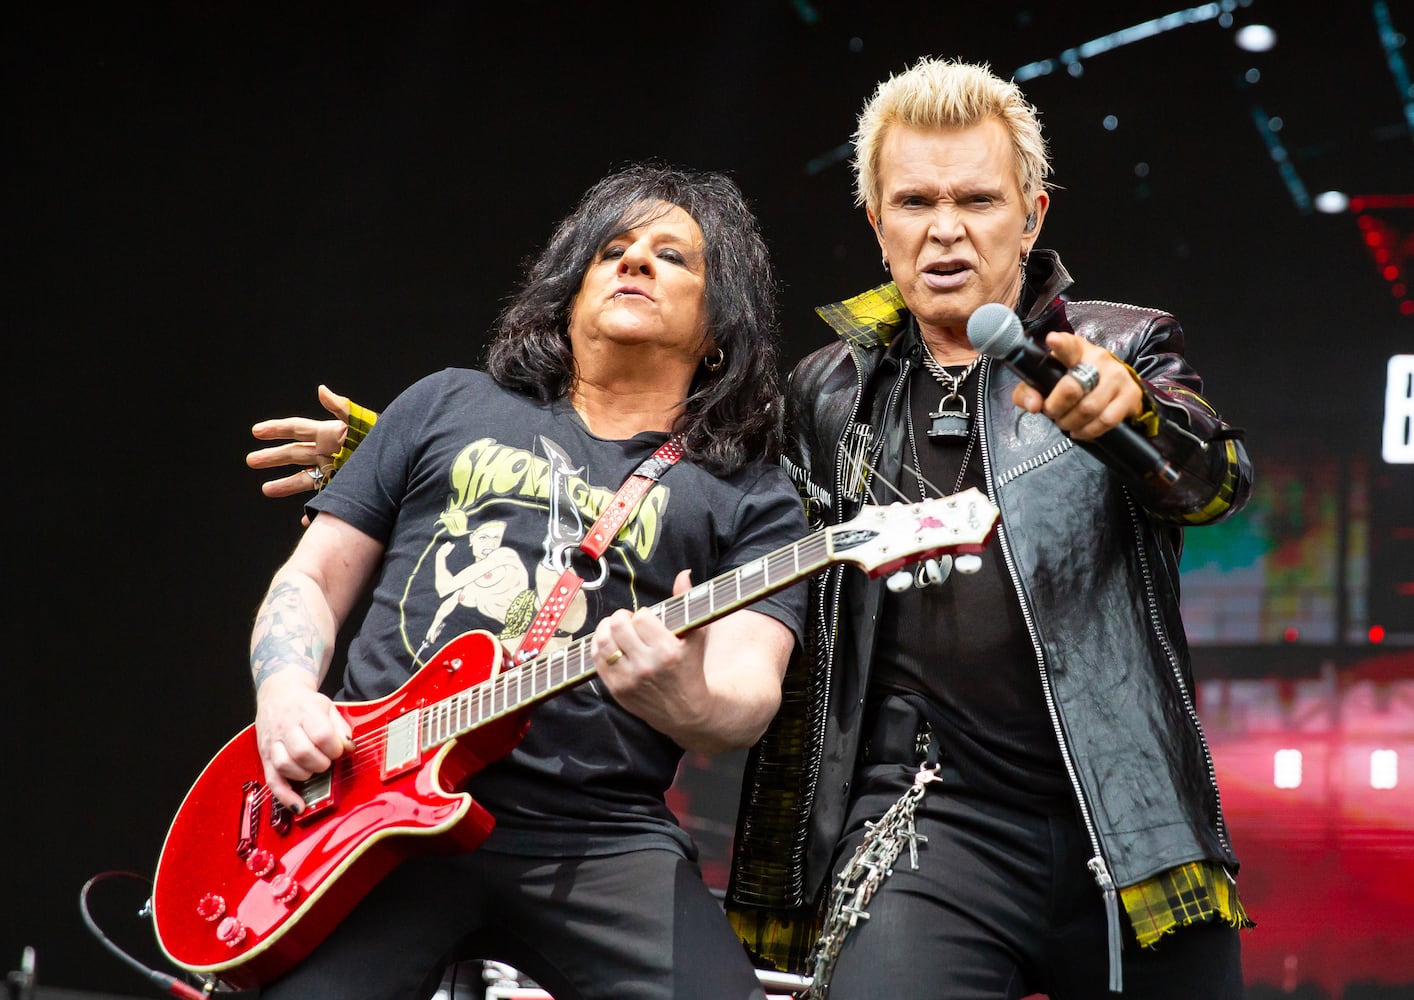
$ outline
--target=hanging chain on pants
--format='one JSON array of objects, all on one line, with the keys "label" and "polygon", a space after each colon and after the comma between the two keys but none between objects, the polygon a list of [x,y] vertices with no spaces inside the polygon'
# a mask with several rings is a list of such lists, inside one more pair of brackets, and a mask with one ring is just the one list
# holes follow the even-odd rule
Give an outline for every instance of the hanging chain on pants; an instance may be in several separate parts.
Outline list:
[{"label": "hanging chain on pants", "polygon": [[832,891],[829,911],[811,957],[812,975],[808,1000],[821,1000],[828,995],[829,980],[847,934],[859,921],[869,919],[866,907],[883,881],[890,873],[906,842],[908,846],[911,868],[918,870],[918,845],[928,839],[916,831],[914,821],[916,809],[929,783],[937,780],[938,764],[923,764],[915,775],[913,783],[877,822],[866,823],[866,836],[848,863],[837,876]]}]

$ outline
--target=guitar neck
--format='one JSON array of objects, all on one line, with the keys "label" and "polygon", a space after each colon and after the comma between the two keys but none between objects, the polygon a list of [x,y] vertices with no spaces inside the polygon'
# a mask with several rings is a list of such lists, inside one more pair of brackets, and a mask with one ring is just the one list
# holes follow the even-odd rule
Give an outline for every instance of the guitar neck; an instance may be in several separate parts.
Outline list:
[{"label": "guitar neck", "polygon": [[[546,653],[522,664],[505,667],[495,677],[426,707],[422,719],[422,744],[424,751],[589,679],[596,672],[587,636],[561,649]],[[831,532],[822,530],[649,608],[675,635],[685,634],[819,572],[834,561]]]},{"label": "guitar neck", "polygon": [[[1000,512],[974,487],[957,494],[909,505],[865,506],[847,523],[825,527],[797,541],[648,609],[676,635],[681,635],[817,573],[835,562],[849,562],[875,577],[932,555],[955,552],[974,554],[984,547],[993,533]],[[425,751],[590,678],[595,673],[588,636],[558,650],[506,668],[493,677],[425,708],[420,722],[421,746]]]}]

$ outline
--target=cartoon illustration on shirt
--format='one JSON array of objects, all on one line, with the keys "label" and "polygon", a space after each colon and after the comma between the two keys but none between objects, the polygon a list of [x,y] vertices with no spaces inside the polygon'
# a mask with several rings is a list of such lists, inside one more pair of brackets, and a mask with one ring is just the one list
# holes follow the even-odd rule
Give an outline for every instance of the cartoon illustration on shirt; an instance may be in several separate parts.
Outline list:
[{"label": "cartoon illustration on shirt", "polygon": [[[651,488],[620,533],[613,549],[593,563],[578,549],[588,529],[617,492],[584,481],[584,466],[575,467],[562,447],[542,435],[538,440],[544,457],[484,437],[460,451],[449,472],[453,492],[441,514],[423,559],[405,591],[404,615],[408,609],[407,596],[430,584],[441,601],[414,654],[417,662],[469,626],[457,620],[469,611],[480,615],[473,627],[485,627],[486,619],[499,624],[498,637],[513,651],[565,569],[572,566],[585,581],[561,616],[555,634],[540,647],[545,653],[568,645],[589,616],[588,593],[601,587],[609,575],[609,558],[625,563],[646,559],[655,546],[667,497],[666,487]],[[478,520],[477,514],[509,506],[545,511],[546,520],[539,561],[527,566],[516,547],[505,544],[506,532],[516,530],[506,518]]]},{"label": "cartoon illustration on shirt", "polygon": [[458,607],[476,609],[505,625],[509,610],[518,598],[529,590],[529,577],[515,550],[501,544],[506,525],[504,521],[492,521],[479,526],[467,539],[474,561],[454,573],[448,566],[449,557],[458,546],[454,541],[444,542],[437,550],[435,561],[435,589],[443,599],[427,632],[422,648],[430,647],[441,633],[447,617]]}]

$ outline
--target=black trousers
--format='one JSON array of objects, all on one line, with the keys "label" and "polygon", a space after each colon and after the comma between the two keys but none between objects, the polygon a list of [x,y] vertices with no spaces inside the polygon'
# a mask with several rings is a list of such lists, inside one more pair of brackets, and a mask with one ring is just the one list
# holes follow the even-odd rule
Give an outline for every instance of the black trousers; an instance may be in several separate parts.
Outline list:
[{"label": "black trousers", "polygon": [[404,862],[380,883],[297,968],[261,992],[262,1000],[425,1000],[433,994],[447,964],[476,957],[514,965],[559,1000],[765,1000],[755,972],[695,864],[670,851],[654,849],[609,856],[560,860],[512,856],[483,850],[453,857],[417,857]]},{"label": "black trousers", "polygon": [[[1014,1000],[1040,992],[1055,1000],[1094,1000],[1116,996],[1108,991],[1107,929],[1102,897],[1085,865],[1091,853],[1081,823],[1071,814],[1052,816],[1015,808],[977,795],[946,762],[918,806],[915,828],[929,839],[919,849],[919,871],[912,870],[906,849],[867,907],[868,915],[847,936],[830,983],[829,1000],[875,1000],[886,996],[915,1000]],[[1221,923],[1188,926],[1164,937],[1154,948],[1140,948],[1121,906],[1124,997],[1139,1000],[1236,1000],[1244,995],[1237,929]],[[916,767],[873,763],[856,773],[856,796],[834,870],[840,871],[864,837],[864,822],[877,819],[910,786]]]}]

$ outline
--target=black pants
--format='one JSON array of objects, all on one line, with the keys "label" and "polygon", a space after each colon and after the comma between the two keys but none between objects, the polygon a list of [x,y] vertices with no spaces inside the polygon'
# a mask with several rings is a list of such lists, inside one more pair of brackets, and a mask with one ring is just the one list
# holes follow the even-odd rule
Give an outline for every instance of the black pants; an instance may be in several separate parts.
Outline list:
[{"label": "black pants", "polygon": [[[912,871],[906,849],[867,907],[869,915],[847,937],[830,983],[829,1000],[875,1000],[886,996],[917,1000],[1015,1000],[1042,992],[1054,1000],[1094,1000],[1115,996],[1108,991],[1107,929],[1102,897],[1085,865],[1091,852],[1081,824],[1072,815],[1052,816],[1009,807],[976,794],[964,785],[955,769],[946,764],[919,804],[915,824],[928,841],[919,848],[919,871]],[[1140,948],[1122,911],[1124,997],[1139,1000],[1232,1000],[1244,996],[1237,929],[1221,923],[1190,926],[1165,936],[1154,948]],[[857,796],[834,870],[844,866],[864,836],[864,821],[877,819],[910,786],[916,767],[876,763],[856,774]]]},{"label": "black pants", "polygon": [[523,972],[559,1000],[765,1000],[752,966],[695,864],[668,850],[641,850],[613,856],[558,860],[512,856],[483,850],[455,857],[417,857],[401,864],[293,971],[261,992],[262,1000],[425,1000],[433,994],[446,966],[459,959],[480,958],[504,962]]}]

